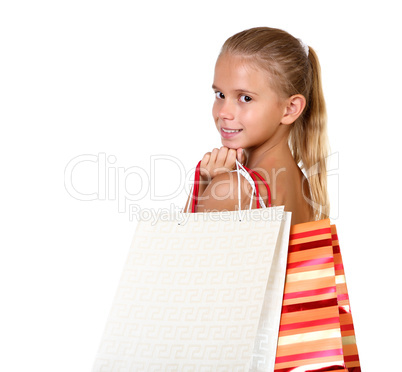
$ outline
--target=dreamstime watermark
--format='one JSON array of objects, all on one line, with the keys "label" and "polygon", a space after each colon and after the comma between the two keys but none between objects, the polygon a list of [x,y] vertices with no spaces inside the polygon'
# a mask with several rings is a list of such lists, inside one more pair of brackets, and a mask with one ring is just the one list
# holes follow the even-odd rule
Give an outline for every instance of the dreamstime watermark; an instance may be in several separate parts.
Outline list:
[{"label": "dreamstime watermark", "polygon": [[[181,213],[184,208],[172,205],[167,209],[154,210],[148,209],[141,209],[139,202],[147,198],[151,201],[166,201],[173,200],[184,192],[187,196],[194,182],[195,167],[186,172],[184,164],[180,159],[170,155],[151,155],[148,169],[136,165],[128,167],[117,166],[117,157],[101,152],[96,155],[92,154],[85,154],[74,157],[67,163],[64,173],[64,185],[67,192],[71,197],[81,201],[107,200],[116,202],[118,213],[128,213],[130,220],[137,219],[140,214],[143,220],[148,215],[153,218]],[[338,203],[339,187],[339,153],[333,153],[327,159],[327,173],[331,194],[337,199],[331,205],[331,218],[338,218],[339,210]],[[273,169],[271,175],[262,170],[262,174],[270,186],[272,199],[276,200],[276,178],[287,169],[277,169]],[[321,171],[316,164],[304,173],[309,177],[313,176]],[[157,183],[158,173],[168,172],[175,175],[169,178],[169,187],[167,187],[167,181],[160,177]],[[87,181],[90,185],[89,190],[85,190],[77,179],[88,177],[89,173],[91,175]],[[234,192],[229,186],[228,195],[213,195],[216,200],[228,198]],[[303,193],[304,199],[317,211],[321,206],[316,204]],[[233,184],[226,179],[227,184]],[[160,192],[161,184],[164,190]]]}]

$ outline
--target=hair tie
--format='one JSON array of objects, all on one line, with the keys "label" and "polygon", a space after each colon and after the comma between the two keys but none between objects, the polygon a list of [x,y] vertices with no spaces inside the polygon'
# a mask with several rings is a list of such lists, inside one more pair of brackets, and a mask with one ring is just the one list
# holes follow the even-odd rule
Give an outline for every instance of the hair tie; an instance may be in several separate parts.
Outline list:
[{"label": "hair tie", "polygon": [[299,41],[304,50],[307,57],[308,57],[309,53],[309,46],[302,41],[302,40],[298,38],[297,40]]}]

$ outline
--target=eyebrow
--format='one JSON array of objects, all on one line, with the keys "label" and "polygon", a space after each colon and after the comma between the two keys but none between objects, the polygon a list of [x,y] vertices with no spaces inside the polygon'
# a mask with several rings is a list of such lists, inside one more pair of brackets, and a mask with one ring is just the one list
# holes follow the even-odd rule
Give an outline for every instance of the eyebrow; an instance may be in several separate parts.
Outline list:
[{"label": "eyebrow", "polygon": [[[235,89],[235,92],[239,92],[252,94],[257,96],[259,95],[255,92],[250,91],[246,89]],[[218,87],[213,84],[212,87],[212,89],[217,90],[221,91],[220,90]]]}]

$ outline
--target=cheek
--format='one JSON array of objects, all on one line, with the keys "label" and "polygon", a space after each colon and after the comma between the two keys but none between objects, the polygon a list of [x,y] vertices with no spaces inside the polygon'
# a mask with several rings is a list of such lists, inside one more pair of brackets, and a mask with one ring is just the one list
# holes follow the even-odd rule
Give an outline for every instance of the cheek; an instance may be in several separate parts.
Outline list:
[{"label": "cheek", "polygon": [[218,103],[215,101],[212,107],[212,115],[215,123],[217,123],[218,118],[219,114],[219,103]]},{"label": "cheek", "polygon": [[242,120],[248,123],[251,133],[255,134],[257,137],[263,135],[268,135],[272,134],[272,130],[276,127],[277,119],[275,113],[265,109],[260,109],[256,110],[251,110],[248,112],[243,112],[243,116]]},{"label": "cheek", "polygon": [[257,122],[261,123],[265,123],[265,125],[273,125],[280,121],[280,117],[279,110],[273,107],[266,105],[268,106],[262,107],[260,107],[259,110],[255,110],[252,114],[254,116],[253,119]]},{"label": "cheek", "polygon": [[261,110],[251,108],[247,108],[247,109],[242,111],[239,115],[238,117],[239,121],[240,121],[249,126],[257,126],[257,127],[261,125],[261,122],[266,121],[266,117],[264,115],[261,111]]},{"label": "cheek", "polygon": [[212,107],[212,114],[214,118],[217,116],[218,109],[217,105],[218,107],[216,100],[215,100]]}]

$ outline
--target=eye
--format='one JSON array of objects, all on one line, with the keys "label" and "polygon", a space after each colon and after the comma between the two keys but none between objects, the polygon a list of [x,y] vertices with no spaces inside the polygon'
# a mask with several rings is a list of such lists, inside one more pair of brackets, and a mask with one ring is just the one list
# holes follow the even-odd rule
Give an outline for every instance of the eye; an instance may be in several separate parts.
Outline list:
[{"label": "eye", "polygon": [[246,95],[242,95],[241,97],[240,95],[240,101],[246,103],[251,101],[252,99],[252,98]]},{"label": "eye", "polygon": [[216,98],[219,99],[224,99],[225,97],[223,93],[219,91],[216,91],[215,94]]}]

